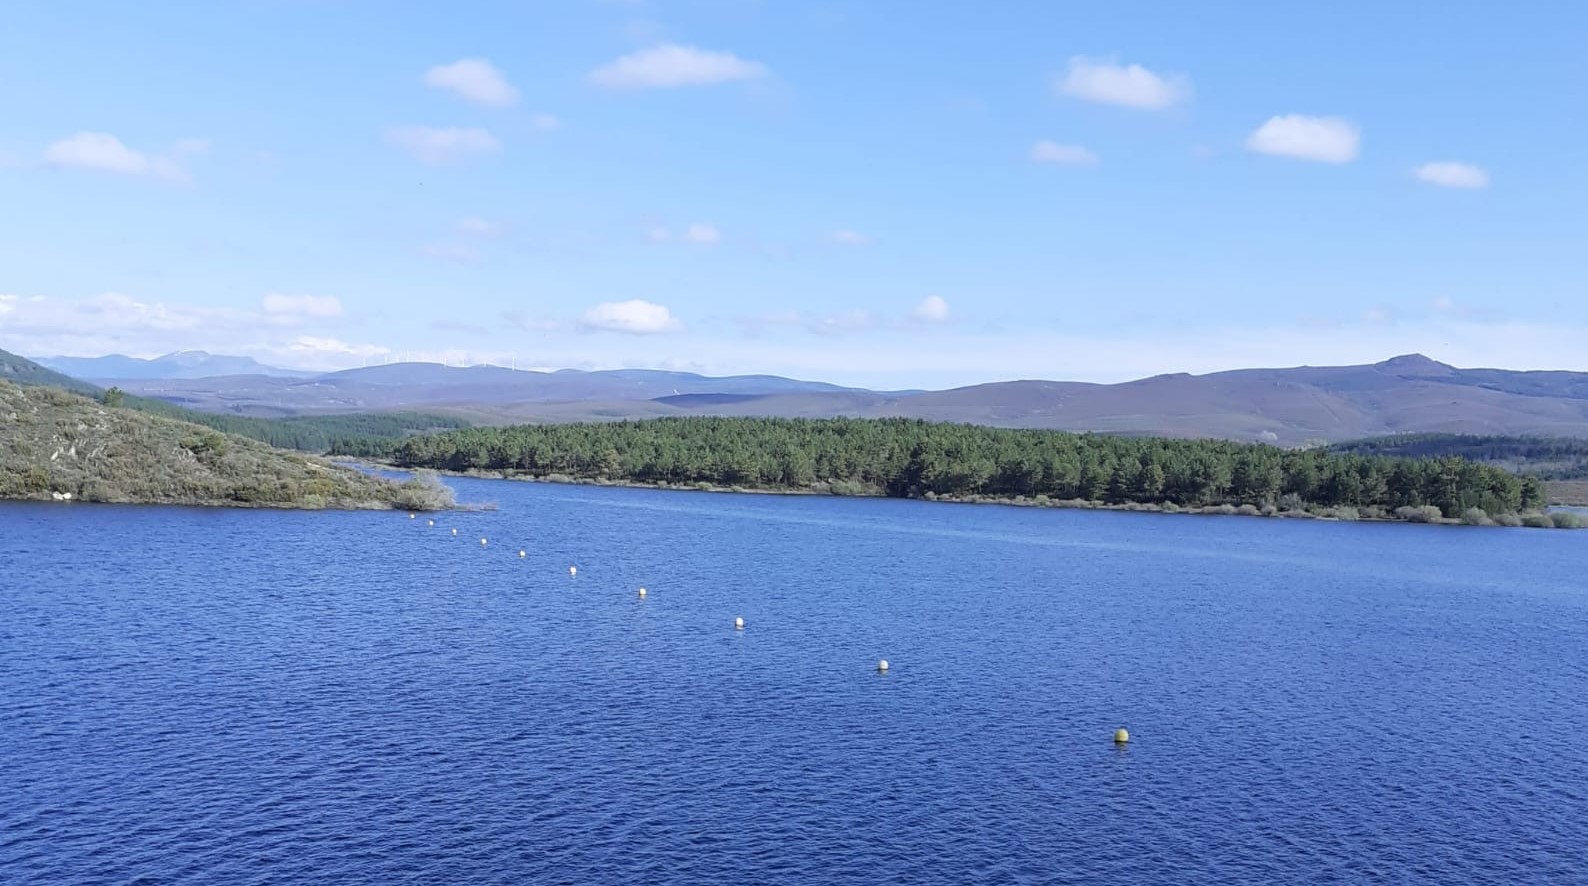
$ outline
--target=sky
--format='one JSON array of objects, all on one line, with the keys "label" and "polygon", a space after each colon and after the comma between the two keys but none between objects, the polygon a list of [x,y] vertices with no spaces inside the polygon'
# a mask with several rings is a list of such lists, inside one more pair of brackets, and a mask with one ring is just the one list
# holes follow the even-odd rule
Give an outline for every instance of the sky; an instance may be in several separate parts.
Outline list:
[{"label": "sky", "polygon": [[1588,6],[1558,3],[929,3],[882,0],[579,0],[411,5],[344,0],[127,3],[15,2],[0,12],[0,347],[32,356],[156,355],[185,348],[251,356],[281,366],[330,369],[407,359],[543,368],[663,368],[717,374],[763,372],[877,387],[939,387],[1021,377],[1113,381],[1167,372],[1371,362],[1414,351],[1461,366],[1588,369]]}]

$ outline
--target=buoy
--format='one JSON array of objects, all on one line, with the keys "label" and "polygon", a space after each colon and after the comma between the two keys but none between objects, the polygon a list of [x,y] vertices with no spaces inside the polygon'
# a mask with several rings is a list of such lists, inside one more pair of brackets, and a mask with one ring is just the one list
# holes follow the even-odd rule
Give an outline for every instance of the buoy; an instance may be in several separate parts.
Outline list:
[{"label": "buoy", "polygon": [[411,519],[411,520],[416,518],[416,515],[413,513],[409,513],[407,518]]},{"label": "buoy", "polygon": [[741,617],[736,617],[735,622],[735,628],[741,631],[744,627],[744,619]]},{"label": "buoy", "polygon": [[431,520],[427,520],[427,525],[431,527],[435,527],[435,522],[432,518]]},{"label": "buoy", "polygon": [[638,596],[643,599],[647,596],[647,589],[641,586],[638,590]]},{"label": "buoy", "polygon": [[454,536],[458,535],[458,530],[454,527],[451,531],[451,532]]},{"label": "buoy", "polygon": [[519,558],[522,559],[527,556],[526,551],[520,550],[518,553]]},{"label": "buoy", "polygon": [[577,566],[570,566],[568,571],[569,571],[570,576],[576,576],[577,572]]},{"label": "buoy", "polygon": [[879,672],[887,672],[889,669],[889,662],[885,659],[881,659],[878,663],[877,668]]},{"label": "buoy", "polygon": [[1124,744],[1129,742],[1130,738],[1128,730],[1123,728],[1115,729],[1114,736],[1114,742],[1117,744]]},{"label": "buoy", "polygon": [[486,546],[487,544],[487,540],[485,537],[481,537],[480,542],[481,546]]}]

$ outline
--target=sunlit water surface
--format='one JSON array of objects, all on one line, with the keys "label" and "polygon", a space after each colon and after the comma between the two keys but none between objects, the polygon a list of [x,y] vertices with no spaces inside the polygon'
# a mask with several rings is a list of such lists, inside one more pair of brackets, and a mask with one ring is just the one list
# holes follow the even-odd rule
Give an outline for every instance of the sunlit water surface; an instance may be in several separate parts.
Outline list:
[{"label": "sunlit water surface", "polygon": [[[1588,533],[1210,518],[456,481],[463,500],[496,502],[500,510],[465,514],[318,513],[95,506],[0,505],[0,881],[8,883],[1443,883],[1585,883],[1588,868]],[[1123,725],[1135,740],[1121,749],[1110,738]]]}]

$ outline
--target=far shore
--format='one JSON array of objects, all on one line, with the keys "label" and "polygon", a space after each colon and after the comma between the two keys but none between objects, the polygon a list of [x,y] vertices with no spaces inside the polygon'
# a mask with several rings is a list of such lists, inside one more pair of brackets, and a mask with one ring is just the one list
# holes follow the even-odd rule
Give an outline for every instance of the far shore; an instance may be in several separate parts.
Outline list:
[{"label": "far shore", "polygon": [[[1454,518],[1429,516],[1424,510],[1411,520],[1391,514],[1365,514],[1350,508],[1333,508],[1321,513],[1304,510],[1282,510],[1272,507],[1238,506],[1226,504],[1184,508],[1175,504],[1112,503],[1094,500],[992,495],[942,496],[929,494],[912,500],[954,504],[976,504],[1015,507],[1053,508],[1210,516],[1240,516],[1336,522],[1362,522],[1462,526],[1508,526],[1492,520],[1480,523]],[[580,477],[557,473],[540,475],[523,472],[479,469],[462,471],[423,468],[413,469],[366,459],[346,459],[350,463],[397,471],[422,471],[443,476],[557,484],[679,491],[786,496],[824,496],[858,498],[895,498],[873,490],[841,492],[824,483],[811,488],[751,487],[701,483],[647,482]],[[1532,528],[1584,528],[1571,525],[1557,526]],[[1518,521],[1534,514],[1519,516]]]}]

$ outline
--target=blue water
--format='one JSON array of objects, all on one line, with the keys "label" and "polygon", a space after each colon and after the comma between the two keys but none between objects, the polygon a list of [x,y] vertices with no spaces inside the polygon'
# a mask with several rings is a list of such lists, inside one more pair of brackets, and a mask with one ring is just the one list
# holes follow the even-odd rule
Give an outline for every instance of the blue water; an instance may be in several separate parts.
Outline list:
[{"label": "blue water", "polygon": [[[1190,883],[1588,883],[1588,533],[1354,524],[685,493],[458,480],[463,500],[498,502],[500,510],[411,520],[394,513],[304,513],[69,505],[0,505],[0,881],[7,883]],[[1123,725],[1135,740],[1116,749],[1110,734]]]}]

